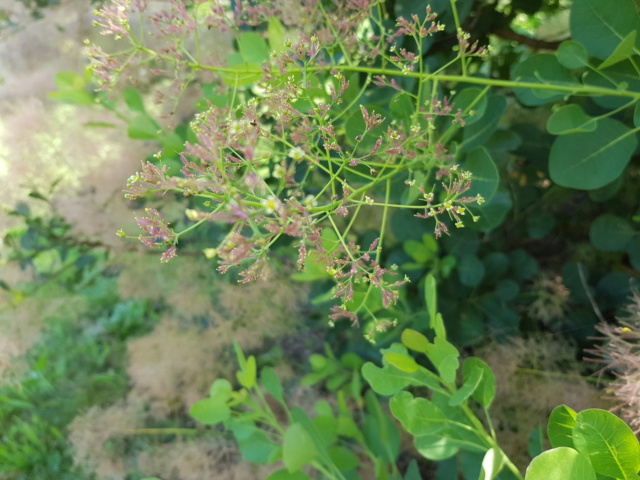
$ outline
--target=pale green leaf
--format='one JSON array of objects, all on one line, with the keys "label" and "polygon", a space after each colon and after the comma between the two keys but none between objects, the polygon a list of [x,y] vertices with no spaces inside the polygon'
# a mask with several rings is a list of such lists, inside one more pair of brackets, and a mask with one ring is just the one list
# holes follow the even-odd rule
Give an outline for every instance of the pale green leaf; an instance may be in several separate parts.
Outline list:
[{"label": "pale green leaf", "polygon": [[597,69],[603,69],[627,59],[633,55],[636,42],[637,31],[633,30],[624,38],[614,51]]},{"label": "pale green leaf", "polygon": [[608,411],[597,409],[589,409],[577,413],[576,424],[572,433],[573,442],[577,451],[589,458],[594,470],[599,474],[619,479],[636,479],[640,466],[640,446],[636,437],[630,427],[623,421]]},{"label": "pale green leaf", "polygon": [[193,404],[189,412],[192,417],[201,423],[208,425],[214,425],[225,421],[232,415],[229,407],[225,401],[215,398],[208,397]]},{"label": "pale green leaf", "polygon": [[588,459],[572,448],[564,447],[559,447],[545,452],[533,459],[526,472],[525,480],[596,480],[596,474]]},{"label": "pale green leaf", "polygon": [[573,429],[576,424],[577,413],[570,408],[564,405],[561,405],[554,408],[550,416],[548,423],[547,434],[551,444],[554,447],[574,447],[572,436]]},{"label": "pale green leaf", "polygon": [[411,329],[406,329],[402,332],[401,339],[402,342],[408,349],[423,353],[426,352],[428,348],[430,343],[426,337],[418,331]]},{"label": "pale green leaf", "polygon": [[310,435],[300,423],[293,423],[287,430],[285,434],[283,448],[283,461],[289,472],[294,472],[299,470],[310,462],[316,457],[318,453],[314,442]]}]

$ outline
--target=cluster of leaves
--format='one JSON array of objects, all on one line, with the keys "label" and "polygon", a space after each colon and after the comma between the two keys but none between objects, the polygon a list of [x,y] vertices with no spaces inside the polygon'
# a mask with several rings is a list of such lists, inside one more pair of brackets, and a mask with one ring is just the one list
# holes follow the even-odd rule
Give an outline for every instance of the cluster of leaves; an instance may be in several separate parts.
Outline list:
[{"label": "cluster of leaves", "polygon": [[[0,473],[10,479],[44,479],[54,477],[62,479],[86,478],[83,472],[73,465],[73,452],[66,438],[66,427],[80,411],[94,405],[108,405],[122,397],[127,389],[125,339],[147,332],[154,322],[154,314],[145,301],[121,301],[117,295],[115,279],[105,269],[105,251],[100,245],[79,240],[72,235],[70,225],[54,212],[34,214],[26,204],[20,204],[9,214],[19,218],[21,224],[9,230],[4,238],[7,255],[4,262],[11,262],[27,273],[23,282],[17,283],[9,279],[1,285],[10,301],[1,308],[3,317],[12,317],[12,308],[18,311],[26,305],[47,305],[28,315],[40,315],[45,318],[35,319],[16,317],[11,322],[35,322],[43,332],[35,344],[13,361],[19,366],[4,372],[0,389],[0,424],[2,431],[0,446]],[[45,196],[35,192],[29,196],[50,206]],[[57,310],[50,306],[58,303],[65,306]]]},{"label": "cluster of leaves", "polygon": [[[358,457],[337,442],[343,439],[351,442],[350,448],[374,461],[376,479],[422,479],[413,463],[402,476],[395,465],[398,455],[399,433],[380,408],[379,400],[373,393],[390,397],[389,408],[391,413],[414,439],[415,448],[423,458],[437,461],[453,459],[445,468],[452,479],[459,467],[467,479],[579,480],[601,478],[635,478],[640,467],[640,444],[628,425],[614,415],[604,410],[590,409],[578,413],[563,404],[551,413],[547,432],[552,449],[544,452],[542,432],[531,438],[530,452],[534,459],[523,476],[498,445],[489,410],[496,393],[496,380],[489,366],[478,358],[468,356],[460,366],[460,352],[447,339],[442,315],[437,313],[435,283],[431,276],[426,282],[431,340],[421,333],[410,329],[403,330],[401,342],[382,350],[382,368],[371,362],[363,363],[356,354],[346,354],[339,363],[328,350],[328,357],[318,356],[311,360],[315,373],[309,374],[313,381],[328,377],[334,388],[350,378],[359,379],[358,370],[370,385],[363,398],[359,380],[337,393],[339,414],[336,419],[331,406],[323,400],[316,405],[316,416],[311,418],[299,408],[288,409],[283,394],[284,390],[271,367],[263,368],[258,382],[255,356],[245,357],[236,343],[236,351],[240,367],[237,377],[241,389],[234,392],[228,380],[215,380],[209,397],[194,404],[190,413],[196,420],[209,425],[223,423],[234,435],[245,458],[251,462],[272,463],[282,460],[286,467],[270,475],[271,480],[308,479],[303,467],[309,466],[331,479],[358,479],[364,468]],[[279,419],[265,398],[267,392],[284,409],[285,415]],[[360,415],[356,419],[346,402],[345,390],[356,401]],[[430,366],[423,366],[410,351],[426,356]],[[341,376],[337,371],[346,364],[354,371]],[[431,392],[429,397],[417,395],[422,389]],[[460,463],[458,468],[456,457],[461,450]],[[477,417],[477,411],[482,411],[484,419]]]},{"label": "cluster of leaves", "polygon": [[[596,0],[575,0],[570,10],[571,39],[555,45],[522,43],[551,50],[542,54],[506,46],[493,55],[479,43],[489,33],[502,32],[517,15],[558,9],[559,2],[511,2],[493,11],[494,25],[486,25],[482,2],[469,0],[422,2],[359,1],[337,6],[321,1],[302,6],[298,24],[285,23],[283,13],[269,2],[237,2],[230,13],[217,1],[188,4],[174,0],[166,11],[150,13],[145,1],[114,0],[98,12],[98,25],[125,45],[116,55],[90,45],[91,75],[60,74],[58,100],[87,104],[95,100],[127,122],[129,137],[158,142],[161,148],[127,183],[127,198],[142,202],[156,192],[186,208],[182,219],[167,218],[163,206],[153,205],[138,222],[143,245],[163,250],[161,260],[170,262],[185,246],[186,234],[213,224],[223,225],[201,250],[207,259],[217,258],[221,273],[238,266],[243,282],[266,277],[274,266],[267,257],[275,250],[289,260],[297,258],[299,280],[332,282],[328,292],[315,301],[331,303],[330,326],[345,318],[351,326],[367,320],[367,336],[373,341],[377,333],[411,323],[399,343],[383,349],[383,368],[350,357],[314,356],[308,383],[323,381],[338,396],[338,411],[320,402],[316,418],[286,404],[281,386],[270,368],[257,372],[256,359],[238,350],[240,390],[220,379],[213,385],[210,397],[193,406],[192,416],[206,424],[223,423],[232,431],[245,457],[256,462],[283,460],[285,467],[272,478],[306,478],[305,468],[314,468],[329,478],[358,478],[352,451],[371,460],[377,478],[401,478],[394,455],[379,450],[363,432],[381,418],[378,398],[370,392],[362,395],[361,374],[378,394],[392,395],[391,412],[411,435],[421,455],[470,478],[523,478],[496,442],[488,413],[494,390],[493,374],[481,360],[469,357],[460,369],[457,345],[471,345],[488,336],[497,341],[526,330],[561,327],[583,341],[598,320],[609,318],[629,292],[629,282],[638,275],[637,133],[640,128],[639,41],[640,17],[633,0],[615,0],[615,8]],[[540,441],[526,478],[633,478],[639,468],[637,443],[625,425],[604,411],[575,412],[560,406],[548,425],[552,450],[543,454]],[[113,95],[119,85],[135,79],[143,67],[158,83],[171,78],[172,85],[155,96],[171,110],[191,85],[203,89],[193,120],[170,130],[150,112],[138,90],[130,86],[121,92],[128,111],[121,114],[113,97],[85,91],[91,80]],[[200,43],[209,29],[229,30],[236,48],[224,61],[210,57]],[[542,266],[560,279],[550,287],[535,278]],[[425,295],[429,306],[431,332],[418,322]],[[263,393],[268,392],[285,412],[281,423]],[[449,336],[435,306],[436,282]],[[557,296],[563,287],[562,302],[544,304],[543,295]],[[427,356],[429,368],[422,365],[409,350]],[[431,391],[430,398],[419,397],[417,386]],[[596,437],[622,439],[601,445]],[[421,478],[411,469],[404,478]]]}]

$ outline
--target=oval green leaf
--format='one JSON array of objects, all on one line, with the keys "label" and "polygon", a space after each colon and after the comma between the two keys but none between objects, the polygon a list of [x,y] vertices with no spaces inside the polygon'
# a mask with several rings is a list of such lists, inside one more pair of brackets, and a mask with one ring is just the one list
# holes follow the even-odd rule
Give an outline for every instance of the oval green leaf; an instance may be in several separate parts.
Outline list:
[{"label": "oval green leaf", "polygon": [[591,242],[598,250],[607,252],[624,251],[632,238],[635,234],[633,227],[626,219],[610,214],[603,214],[596,219],[591,225],[589,233]]},{"label": "oval green leaf", "polygon": [[471,182],[471,186],[466,195],[470,197],[474,197],[480,194],[487,202],[492,199],[496,192],[498,187],[500,178],[497,168],[488,151],[484,148],[480,147],[473,150],[467,154],[467,159],[464,165],[464,169],[472,172]]},{"label": "oval green leaf", "polygon": [[474,255],[470,254],[466,254],[461,257],[457,267],[460,281],[464,286],[474,287],[479,285],[484,277],[485,271],[484,264]]},{"label": "oval green leaf", "polygon": [[383,357],[387,362],[403,372],[410,373],[417,371],[419,366],[411,356],[405,355],[397,353],[386,353]]},{"label": "oval green leaf", "polygon": [[589,458],[594,470],[599,474],[619,479],[626,479],[637,478],[637,474],[640,469],[640,445],[631,428],[623,421],[608,411],[597,409],[589,409],[578,413],[572,435],[574,444],[577,451]]},{"label": "oval green leaf", "polygon": [[599,120],[596,130],[591,133],[579,133],[561,136],[556,139],[551,148],[549,163],[550,178],[558,185],[571,188],[589,190],[599,188],[613,181],[621,174],[628,163],[637,145],[637,141],[631,130],[620,122],[609,118]]},{"label": "oval green leaf", "polygon": [[485,408],[489,408],[496,394],[496,381],[494,373],[488,364],[482,360],[476,357],[470,357],[465,360],[462,370],[463,379],[466,379],[476,375],[475,370],[479,370],[482,371],[481,381],[477,387],[472,392],[472,398]]},{"label": "oval green leaf", "polygon": [[311,436],[300,423],[295,423],[290,426],[285,434],[283,448],[283,461],[289,472],[294,472],[299,470],[314,459],[318,453],[314,442]]},{"label": "oval green leaf", "polygon": [[427,351],[430,343],[426,337],[421,333],[415,330],[411,329],[405,329],[401,336],[401,340],[404,345],[411,350],[423,353]]},{"label": "oval green leaf", "polygon": [[486,97],[483,93],[482,89],[474,87],[464,89],[455,95],[453,102],[455,106],[455,110],[460,109],[463,113],[463,119],[465,123],[465,126],[475,123],[482,118],[487,107],[488,102]]},{"label": "oval green leaf", "polygon": [[556,53],[559,63],[563,66],[570,69],[582,67],[588,65],[588,61],[586,49],[580,44],[572,40],[568,40],[561,43]]},{"label": "oval green leaf", "polygon": [[533,459],[526,472],[525,480],[596,480],[596,474],[588,459],[580,454],[574,449],[566,447],[559,447],[545,452]]},{"label": "oval green leaf", "polygon": [[588,132],[592,132],[596,129],[597,121],[585,114],[581,107],[575,104],[571,104],[560,107],[558,110],[554,111],[547,121],[546,127],[548,132],[554,135],[563,135],[573,133]]},{"label": "oval green leaf", "polygon": [[[583,45],[589,54],[601,59],[606,59],[611,55],[625,38],[629,34],[640,29],[640,19],[635,0],[612,0],[608,1],[596,0],[575,0],[571,6],[570,22],[571,38]],[[637,37],[635,47],[640,48]]]},{"label": "oval green leaf", "polygon": [[572,431],[576,423],[577,413],[566,405],[562,405],[555,407],[550,416],[548,423],[547,434],[551,444],[554,447],[573,447]]},{"label": "oval green leaf", "polygon": [[562,66],[554,55],[550,54],[534,55],[519,63],[513,68],[511,76],[513,80],[523,82],[540,84],[540,88],[533,89],[529,88],[514,88],[514,92],[519,101],[526,106],[539,106],[562,98],[571,92],[554,90],[553,87],[558,85],[567,87],[579,86],[569,70]]},{"label": "oval green leaf", "polygon": [[209,397],[199,401],[192,405],[189,412],[192,417],[201,423],[208,425],[214,425],[222,422],[230,418],[231,414],[230,408],[225,401]]}]

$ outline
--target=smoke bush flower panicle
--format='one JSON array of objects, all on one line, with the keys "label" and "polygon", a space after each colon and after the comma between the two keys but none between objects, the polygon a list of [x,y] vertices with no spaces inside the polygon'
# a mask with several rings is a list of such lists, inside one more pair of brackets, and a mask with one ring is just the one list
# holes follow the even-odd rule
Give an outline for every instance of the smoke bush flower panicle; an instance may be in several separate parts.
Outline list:
[{"label": "smoke bush flower panicle", "polygon": [[[152,208],[147,208],[145,212],[148,216],[140,218],[136,218],[139,227],[144,233],[139,236],[139,240],[146,246],[150,248],[157,248],[168,245],[172,246],[176,238],[175,232],[171,229],[158,210]],[[163,261],[168,261],[175,256],[175,248],[171,249],[171,253],[167,254],[165,251],[166,259]]]},{"label": "smoke bush flower panicle", "polygon": [[[132,47],[110,57],[92,46],[94,70],[105,89],[112,88],[126,68],[147,61],[154,74],[172,79],[171,87],[158,96],[163,103],[179,97],[184,88],[200,74],[213,75],[215,94],[228,98],[225,106],[212,105],[195,115],[190,127],[197,140],[190,138],[179,155],[182,162],[181,175],[169,176],[167,168],[148,161],[128,182],[127,198],[138,198],[149,193],[173,191],[188,197],[199,197],[204,203],[187,205],[186,220],[194,223],[187,231],[207,221],[228,224],[228,234],[222,242],[205,249],[207,258],[216,259],[220,273],[237,267],[244,282],[269,276],[268,252],[282,237],[294,238],[300,269],[316,260],[335,281],[334,297],[339,304],[332,309],[331,321],[345,318],[357,325],[359,316],[373,317],[367,306],[354,301],[374,291],[384,307],[389,308],[398,301],[400,288],[408,281],[394,279],[395,271],[386,267],[378,240],[363,251],[348,230],[358,231],[355,215],[382,205],[386,210],[401,207],[390,200],[397,178],[419,178],[417,172],[436,173],[437,185],[408,184],[407,188],[419,188],[425,205],[416,217],[436,219],[435,236],[448,232],[450,223],[461,229],[470,202],[481,203],[482,198],[464,196],[470,187],[470,174],[451,165],[454,156],[440,140],[443,116],[458,126],[463,124],[464,115],[446,96],[430,98],[409,93],[403,97],[412,103],[405,117],[387,119],[379,109],[364,104],[370,84],[405,91],[395,79],[368,73],[361,67],[373,60],[398,77],[419,65],[421,39],[442,29],[429,7],[422,21],[416,14],[409,20],[399,19],[395,31],[386,31],[379,18],[369,16],[376,0],[352,0],[328,6],[316,0],[299,1],[300,22],[290,22],[281,46],[268,39],[271,53],[260,62],[241,50],[241,61],[247,63],[247,79],[240,64],[217,63],[197,52],[195,35],[201,27],[232,28],[240,41],[254,25],[251,35],[259,35],[279,24],[271,17],[285,6],[280,2],[238,0],[230,12],[217,1],[188,4],[180,0],[170,0],[166,9],[151,15],[151,32],[139,39],[132,33],[126,18],[132,11],[126,0],[115,0],[116,10],[104,8],[101,23],[109,35],[121,35]],[[161,260],[173,259],[181,232],[173,232],[157,211],[152,210],[138,222],[143,232],[139,239],[150,248],[168,247]],[[416,49],[394,44],[401,34],[414,37]],[[375,319],[375,330],[386,328],[394,322]],[[157,48],[144,44],[150,38],[164,42]],[[351,117],[358,121],[360,131],[353,131]],[[384,33],[373,35],[372,21]],[[326,240],[331,231],[338,240]],[[390,108],[388,116],[400,117]]]},{"label": "smoke bush flower panicle", "polygon": [[640,434],[640,291],[634,289],[626,309],[626,316],[617,319],[617,324],[601,323],[596,328],[603,336],[604,343],[588,353],[595,355],[594,360],[605,365],[605,369],[610,370],[615,374],[616,380],[607,387],[607,393],[611,394],[621,403],[613,410],[619,410],[622,418],[634,429],[636,434]]}]

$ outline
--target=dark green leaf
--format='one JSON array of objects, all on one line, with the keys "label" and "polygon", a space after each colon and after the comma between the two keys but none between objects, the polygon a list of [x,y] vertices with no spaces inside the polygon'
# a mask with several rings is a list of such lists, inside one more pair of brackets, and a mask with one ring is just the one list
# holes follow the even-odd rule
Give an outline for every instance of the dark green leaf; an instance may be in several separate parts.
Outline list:
[{"label": "dark green leaf", "polygon": [[636,236],[631,239],[627,245],[626,250],[629,256],[629,260],[631,265],[636,271],[640,271],[640,236]]},{"label": "dark green leaf", "polygon": [[571,188],[590,190],[601,187],[615,180],[622,172],[628,163],[637,145],[636,137],[631,130],[621,123],[610,118],[600,119],[596,130],[592,133],[578,133],[558,137],[552,145],[549,161],[549,171],[552,180],[559,185]]},{"label": "dark green leaf", "polygon": [[459,109],[464,112],[463,118],[466,126],[471,125],[475,123],[482,118],[486,110],[488,102],[486,95],[483,94],[481,89],[476,87],[471,87],[464,89],[455,95],[453,101],[456,110]]},{"label": "dark green leaf", "polygon": [[[572,39],[584,46],[590,55],[603,59],[608,58],[629,34],[640,29],[640,17],[634,0],[611,0],[604,2],[600,0],[575,0],[571,6],[570,25]],[[635,47],[640,47],[637,37]]]},{"label": "dark green leaf", "polygon": [[528,441],[528,451],[531,458],[533,458],[541,454],[544,450],[544,443],[543,432],[540,425],[530,433]]},{"label": "dark green leaf", "polygon": [[513,68],[512,75],[513,80],[530,83],[537,83],[541,85],[540,89],[514,88],[514,92],[519,101],[527,106],[538,106],[558,100],[569,94],[570,92],[554,90],[552,86],[557,85],[568,87],[579,86],[569,70],[562,66],[554,55],[550,54],[540,54],[534,55],[519,63]]},{"label": "dark green leaf", "polygon": [[624,251],[632,237],[636,234],[631,224],[625,219],[612,214],[607,213],[598,217],[591,225],[589,234],[591,242],[597,249],[607,252],[620,251]]},{"label": "dark green leaf", "polygon": [[603,69],[627,59],[633,55],[634,49],[636,43],[637,31],[633,30],[624,38],[614,51],[597,69]]},{"label": "dark green leaf", "polygon": [[539,239],[544,237],[552,231],[555,225],[555,217],[550,213],[546,211],[538,211],[527,217],[527,232],[530,238],[535,239]]},{"label": "dark green leaf", "polygon": [[468,152],[483,145],[486,140],[493,134],[506,108],[506,97],[498,95],[493,95],[488,97],[486,110],[480,119],[482,120],[465,127],[463,130],[463,140],[459,150],[462,152]]},{"label": "dark green leaf", "polygon": [[597,126],[597,120],[585,114],[581,107],[575,104],[565,105],[554,111],[547,121],[547,131],[554,135],[563,135],[572,133],[589,132],[593,132]]},{"label": "dark green leaf", "polygon": [[485,269],[484,264],[474,255],[468,254],[461,257],[457,265],[460,282],[465,286],[474,287],[479,285],[484,277]]},{"label": "dark green leaf", "polygon": [[580,44],[572,40],[568,40],[561,43],[556,53],[559,63],[563,66],[570,69],[579,68],[588,65],[587,53],[585,48]]},{"label": "dark green leaf", "polygon": [[464,168],[472,173],[470,189],[466,192],[466,196],[473,197],[480,195],[488,202],[492,199],[496,192],[499,184],[500,177],[494,162],[486,149],[479,147],[468,153]]},{"label": "dark green leaf", "polygon": [[403,480],[422,480],[422,478],[420,474],[418,465],[415,459],[411,460],[403,478]]}]

